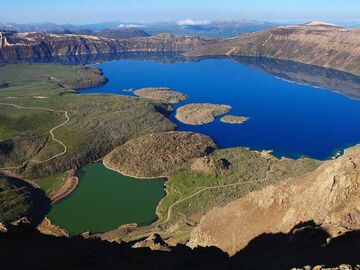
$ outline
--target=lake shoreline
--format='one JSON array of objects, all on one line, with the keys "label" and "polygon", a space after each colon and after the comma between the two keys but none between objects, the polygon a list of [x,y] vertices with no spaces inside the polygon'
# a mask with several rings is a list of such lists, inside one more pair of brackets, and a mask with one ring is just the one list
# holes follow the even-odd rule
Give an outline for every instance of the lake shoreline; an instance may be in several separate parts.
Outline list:
[{"label": "lake shoreline", "polygon": [[[73,194],[69,188],[67,195],[72,194],[66,197],[58,203],[53,204],[48,216],[51,221],[58,226],[67,230],[70,236],[78,235],[84,232],[101,233],[110,231],[122,225],[130,223],[145,224],[150,224],[157,220],[156,209],[158,203],[166,194],[164,188],[165,179],[160,179],[152,181],[141,180],[137,181],[133,178],[118,173],[105,167],[102,163],[98,162],[83,167],[79,170],[77,175],[80,183]],[[114,212],[113,206],[116,206],[116,211]]]},{"label": "lake shoreline", "polygon": [[72,194],[78,186],[80,181],[79,182],[79,178],[76,176],[69,176],[65,181],[64,185],[58,190],[56,192],[50,199],[52,200],[51,205],[52,205],[64,199]]}]

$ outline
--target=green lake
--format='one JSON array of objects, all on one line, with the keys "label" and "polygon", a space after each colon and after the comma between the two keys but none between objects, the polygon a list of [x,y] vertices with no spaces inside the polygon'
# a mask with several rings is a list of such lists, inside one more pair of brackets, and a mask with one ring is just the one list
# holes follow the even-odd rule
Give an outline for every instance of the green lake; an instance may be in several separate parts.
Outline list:
[{"label": "green lake", "polygon": [[121,225],[129,223],[137,223],[141,225],[148,224],[156,220],[156,208],[158,203],[165,196],[164,185],[164,179],[141,180],[121,175],[113,171],[109,170],[101,163],[96,163],[84,167],[80,169],[78,174],[80,183],[76,190],[69,196],[54,205],[48,215],[48,216],[53,223],[63,228],[67,229],[71,236],[77,234],[87,231],[96,232],[105,232],[116,228]]}]

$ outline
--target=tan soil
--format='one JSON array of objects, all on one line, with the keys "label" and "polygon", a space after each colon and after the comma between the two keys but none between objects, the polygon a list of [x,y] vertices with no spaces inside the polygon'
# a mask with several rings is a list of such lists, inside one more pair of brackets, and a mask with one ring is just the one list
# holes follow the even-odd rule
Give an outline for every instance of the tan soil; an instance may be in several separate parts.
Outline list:
[{"label": "tan soil", "polygon": [[73,172],[66,176],[66,178],[64,184],[63,184],[57,189],[51,192],[50,192],[49,196],[52,203],[53,204],[61,200],[72,193],[75,190],[79,183],[79,179],[75,175],[74,176],[75,172]]},{"label": "tan soil", "polygon": [[231,106],[227,105],[216,104],[202,103],[192,103],[194,104],[189,104],[181,107],[177,109],[176,114],[176,118],[183,123],[191,125],[200,125],[210,123],[214,121],[217,116],[227,113],[231,110]]},{"label": "tan soil", "polygon": [[215,246],[232,255],[244,248],[251,240],[264,233],[289,233],[294,226],[303,222],[312,221],[321,226],[333,237],[340,235],[352,230],[360,230],[360,145],[346,150],[344,155],[334,160],[327,162],[311,173],[267,187],[262,190],[251,193],[220,208],[215,208],[202,217],[200,223],[192,232],[188,245],[192,247],[199,246]]},{"label": "tan soil", "polygon": [[134,91],[134,94],[140,97],[154,100],[159,101],[164,103],[175,104],[187,100],[187,96],[179,92],[173,91],[171,89],[167,88],[143,88]]},{"label": "tan soil", "polygon": [[219,160],[213,157],[207,156],[201,158],[195,159],[192,163],[190,167],[190,170],[194,172],[209,175],[215,175],[215,176],[226,170],[226,166],[223,162],[222,160]]},{"label": "tan soil", "polygon": [[105,157],[103,161],[106,167],[125,175],[140,178],[149,178],[166,177],[172,172],[178,170],[187,166],[193,159],[205,156],[217,147],[211,138],[203,135],[189,132],[164,132],[144,136],[127,142],[114,150]]},{"label": "tan soil", "polygon": [[67,231],[51,223],[51,222],[46,216],[41,223],[37,226],[37,229],[40,233],[53,236],[60,237],[69,237],[69,235]]},{"label": "tan soil", "polygon": [[240,124],[245,122],[250,118],[246,117],[242,117],[230,115],[227,115],[223,117],[219,120],[222,122],[232,124]]}]

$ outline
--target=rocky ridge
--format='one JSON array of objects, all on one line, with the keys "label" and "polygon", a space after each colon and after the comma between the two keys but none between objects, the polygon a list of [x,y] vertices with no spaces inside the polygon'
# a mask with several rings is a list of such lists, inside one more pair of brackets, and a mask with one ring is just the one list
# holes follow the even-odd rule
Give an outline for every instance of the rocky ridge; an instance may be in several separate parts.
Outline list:
[{"label": "rocky ridge", "polygon": [[236,38],[226,39],[219,39],[210,44],[206,44],[187,54],[195,56],[214,55],[227,55],[256,56],[287,60],[331,68],[359,75],[360,73],[360,33],[358,29],[349,29],[334,25],[326,24],[318,22],[311,24],[288,26],[282,26],[268,30],[245,34]]},{"label": "rocky ridge", "polygon": [[360,145],[346,150],[344,155],[334,160],[327,162],[311,173],[267,187],[260,191],[250,193],[244,197],[234,201],[221,208],[215,208],[202,217],[199,224],[192,232],[188,245],[192,247],[199,246],[215,246],[232,255],[244,248],[253,238],[265,233],[287,233],[297,225],[299,230],[306,227],[307,221],[312,221],[319,225],[329,233],[330,237],[337,237],[347,232],[360,229],[360,203],[358,194],[360,189]]},{"label": "rocky ridge", "polygon": [[20,33],[12,32],[0,32],[0,60],[4,60],[24,58],[35,57],[68,56],[96,54],[116,53],[123,52],[144,52],[189,51],[194,49],[211,41],[206,40],[196,37],[188,37],[176,36],[169,34],[160,34],[156,36],[135,38],[126,40],[124,39],[114,39],[88,35],[64,34],[50,34],[31,32]]},{"label": "rocky ridge", "polygon": [[156,36],[134,38],[126,40],[114,39],[88,35],[66,34],[49,34],[32,32],[18,33],[11,31],[0,32],[0,60],[5,60],[34,57],[64,56],[85,55],[124,52],[185,52],[189,56],[227,56],[231,55],[246,56],[256,56],[287,60],[331,68],[355,74],[360,75],[360,29],[350,29],[335,25],[319,22],[313,22],[303,25],[282,26],[267,30],[245,34],[235,38],[215,39],[205,39],[197,37],[177,36],[170,34],[160,34]]}]

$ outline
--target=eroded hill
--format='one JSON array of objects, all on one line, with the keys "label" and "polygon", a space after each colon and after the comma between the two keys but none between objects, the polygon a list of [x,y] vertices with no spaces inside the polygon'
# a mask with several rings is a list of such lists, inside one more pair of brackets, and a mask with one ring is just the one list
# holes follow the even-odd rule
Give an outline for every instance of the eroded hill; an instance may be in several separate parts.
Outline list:
[{"label": "eroded hill", "polygon": [[337,69],[355,74],[360,74],[360,35],[358,29],[348,29],[332,25],[317,23],[319,24],[313,24],[279,27],[268,30],[243,35],[236,38],[218,40],[212,44],[207,44],[189,53],[189,55],[197,56],[210,55],[230,55],[253,56],[259,56],[279,59],[290,60],[306,64],[310,64]]},{"label": "eroded hill", "polygon": [[298,230],[306,228],[306,221],[312,221],[329,233],[329,237],[337,237],[347,232],[360,229],[360,207],[359,195],[360,183],[359,179],[360,145],[346,150],[344,155],[335,160],[327,162],[311,173],[267,187],[259,191],[253,192],[240,199],[234,201],[223,207],[217,207],[208,212],[200,221],[199,225],[192,232],[188,245],[193,247],[198,246],[215,246],[232,255],[246,247],[251,240],[263,234],[288,233],[298,224],[304,223]]}]

